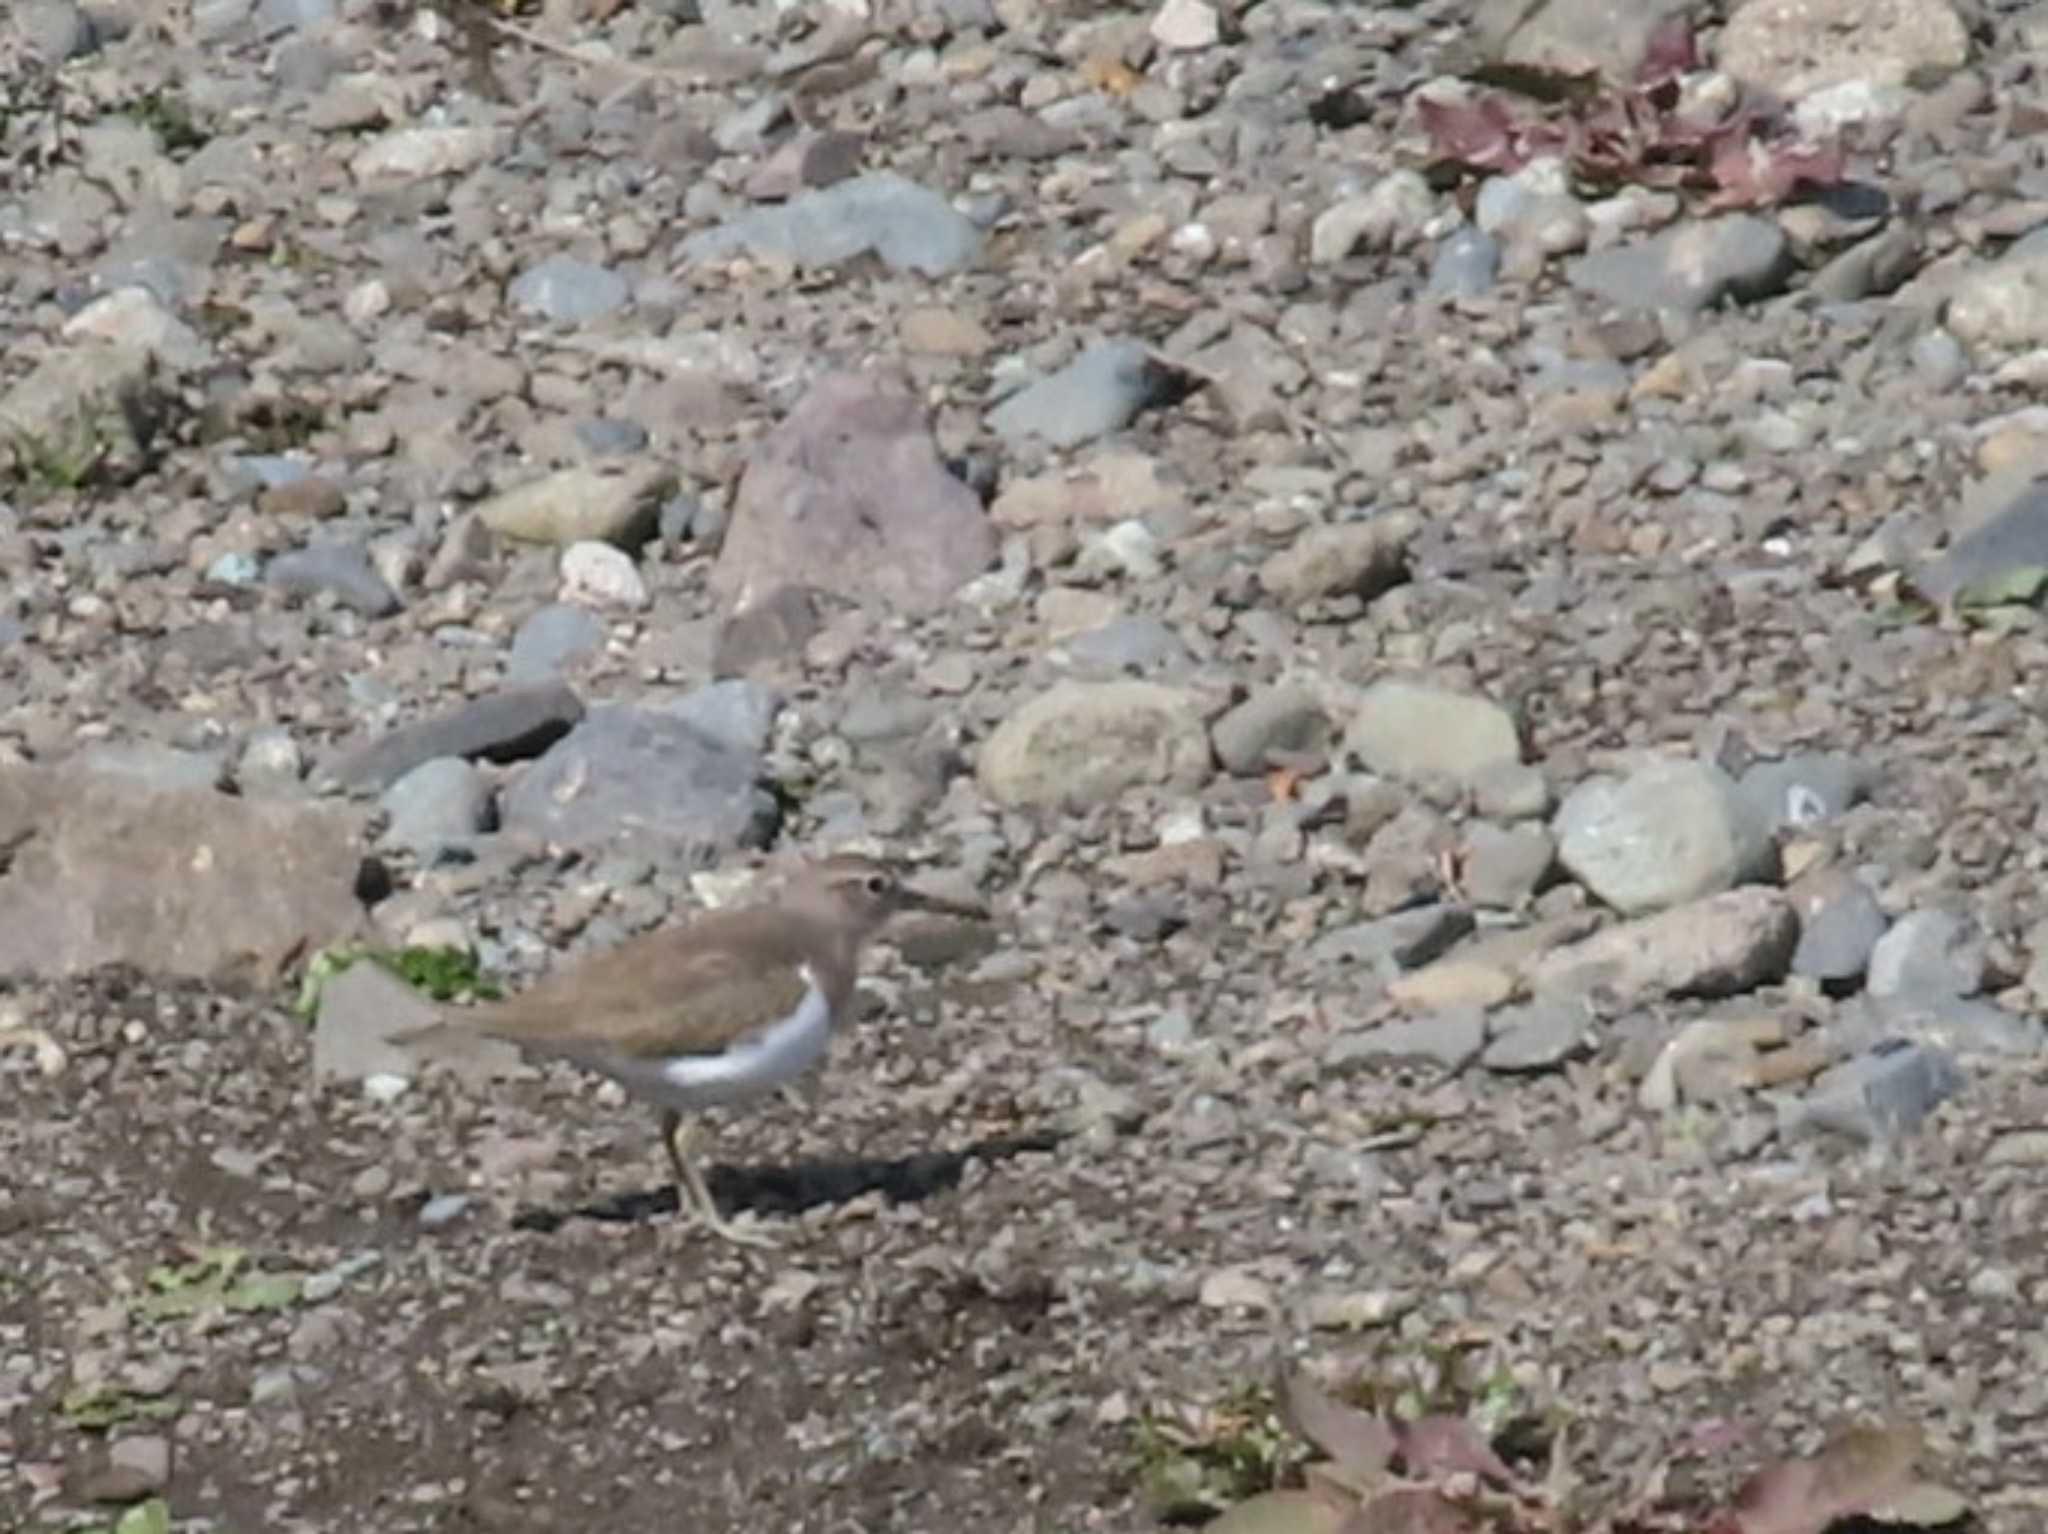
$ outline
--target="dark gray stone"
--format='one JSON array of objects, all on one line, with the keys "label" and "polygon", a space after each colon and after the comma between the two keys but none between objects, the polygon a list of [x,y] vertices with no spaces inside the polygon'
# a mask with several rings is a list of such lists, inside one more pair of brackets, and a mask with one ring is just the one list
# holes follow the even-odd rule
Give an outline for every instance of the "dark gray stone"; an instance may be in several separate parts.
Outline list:
[{"label": "dark gray stone", "polygon": [[760,758],[712,738],[672,712],[607,704],[591,710],[581,723],[519,777],[504,798],[504,827],[569,845],[593,849],[627,838],[641,856],[694,864],[735,848],[766,845],[779,821],[778,802],[759,782]]},{"label": "dark gray stone", "polygon": [[571,689],[557,681],[510,686],[343,752],[324,767],[323,776],[348,788],[386,789],[412,769],[438,757],[481,758],[502,764],[537,756],[566,734],[585,716],[582,702]]}]

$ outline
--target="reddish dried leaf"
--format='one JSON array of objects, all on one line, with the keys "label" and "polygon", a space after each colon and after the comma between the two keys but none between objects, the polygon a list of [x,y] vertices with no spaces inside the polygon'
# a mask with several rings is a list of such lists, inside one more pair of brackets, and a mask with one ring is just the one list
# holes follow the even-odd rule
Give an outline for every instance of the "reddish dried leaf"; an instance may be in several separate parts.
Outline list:
[{"label": "reddish dried leaf", "polygon": [[1777,1461],[1754,1474],[1738,1493],[1732,1511],[1740,1534],[1821,1534],[1834,1521],[1880,1508],[1911,1483],[1914,1463],[1922,1447],[1919,1430],[1909,1426],[1852,1427],[1837,1434],[1815,1457]]},{"label": "reddish dried leaf", "polygon": [[1735,133],[1717,139],[1710,151],[1709,172],[1718,189],[1708,205],[1715,208],[1756,207],[1772,205],[1785,199],[1802,183],[1827,184],[1841,179],[1844,158],[1836,145],[1816,146],[1795,142],[1771,143]]},{"label": "reddish dried leaf", "polygon": [[1514,114],[1503,98],[1489,93],[1451,97],[1417,96],[1415,106],[1419,120],[1435,146],[1438,156],[1477,169],[1513,171],[1527,161],[1518,142]]},{"label": "reddish dried leaf", "polygon": [[1473,1518],[1428,1487],[1401,1487],[1382,1493],[1360,1507],[1342,1527],[1340,1534],[1471,1534],[1478,1527]]},{"label": "reddish dried leaf", "polygon": [[1399,1454],[1410,1475],[1421,1477],[1468,1472],[1501,1486],[1515,1485],[1516,1477],[1480,1431],[1468,1420],[1459,1416],[1442,1414],[1425,1416],[1397,1427]]},{"label": "reddish dried leaf", "polygon": [[1379,1417],[1337,1401],[1298,1369],[1285,1375],[1281,1398],[1282,1415],[1294,1432],[1329,1456],[1346,1475],[1354,1479],[1377,1474],[1385,1468],[1398,1448],[1395,1431]]},{"label": "reddish dried leaf", "polygon": [[1698,69],[1700,65],[1695,34],[1690,19],[1682,13],[1668,17],[1655,28],[1646,43],[1645,52],[1636,72],[1637,83],[1644,85],[1661,84]]}]

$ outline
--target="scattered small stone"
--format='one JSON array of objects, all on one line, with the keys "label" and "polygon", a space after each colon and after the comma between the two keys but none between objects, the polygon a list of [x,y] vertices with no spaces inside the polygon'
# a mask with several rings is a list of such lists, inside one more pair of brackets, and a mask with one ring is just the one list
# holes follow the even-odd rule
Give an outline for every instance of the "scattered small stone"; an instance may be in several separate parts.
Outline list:
[{"label": "scattered small stone", "polygon": [[431,1198],[421,1207],[417,1219],[423,1228],[438,1229],[451,1224],[467,1212],[474,1201],[469,1194],[452,1193],[437,1195]]},{"label": "scattered small stone", "polygon": [[617,471],[588,466],[565,469],[496,495],[479,506],[476,517],[484,528],[508,538],[560,545],[602,540],[632,553],[648,540],[657,526],[661,505],[676,489],[675,473],[658,465],[629,465]]},{"label": "scattered small stone", "polygon": [[1486,1039],[1485,1011],[1475,1006],[1460,1006],[1427,1017],[1389,1022],[1362,1032],[1340,1034],[1325,1050],[1321,1063],[1326,1071],[1339,1072],[1363,1066],[1395,1066],[1418,1063],[1436,1066],[1448,1073],[1461,1072],[1482,1053]]},{"label": "scattered small stone", "polygon": [[1327,751],[1333,726],[1318,697],[1306,688],[1284,685],[1257,690],[1211,725],[1211,740],[1218,760],[1228,772],[1241,776],[1257,776],[1281,760],[1321,759]]},{"label": "scattered small stone", "polygon": [[631,293],[626,280],[606,267],[559,255],[547,258],[518,276],[508,287],[507,296],[512,303],[559,324],[580,325],[616,312],[626,304]]},{"label": "scattered small stone", "polygon": [[781,257],[803,268],[830,268],[872,251],[890,270],[940,278],[970,267],[980,256],[983,237],[974,224],[937,194],[892,172],[876,172],[799,194],[786,204],[753,210],[719,228],[689,237],[681,246],[685,259],[697,263],[724,260],[744,251],[757,257]]},{"label": "scattered small stone", "polygon": [[1571,996],[1540,997],[1526,1004],[1501,1010],[1492,1019],[1492,1036],[1479,1060],[1486,1070],[1511,1074],[1553,1070],[1586,1046],[1593,1021],[1583,1002]]},{"label": "scattered small stone", "polygon": [[1115,340],[1095,343],[1062,370],[1024,388],[988,412],[987,425],[1007,441],[1018,442],[1035,437],[1056,448],[1072,447],[1122,429],[1142,410],[1171,398],[1182,376],[1140,342]]},{"label": "scattered small stone", "polygon": [[492,784],[469,762],[455,756],[432,759],[411,770],[386,789],[379,801],[388,818],[385,841],[412,850],[429,861],[447,847],[465,843],[476,834],[490,830],[494,821]]},{"label": "scattered small stone", "polygon": [[1481,820],[1468,825],[1460,852],[1459,888],[1477,906],[1505,909],[1518,909],[1536,894],[1555,865],[1558,849],[1550,833],[1541,826],[1527,824],[1503,828]]},{"label": "scattered small stone", "polygon": [[633,557],[611,544],[581,540],[564,548],[560,564],[562,602],[592,607],[637,610],[646,606],[650,595]]},{"label": "scattered small stone", "polygon": [[1988,960],[1984,936],[1972,919],[1953,911],[1929,909],[1913,911],[1899,918],[1874,944],[1869,959],[1867,989],[1872,996],[1969,997],[1983,989],[1987,975]]},{"label": "scattered small stone", "polygon": [[1783,1127],[1789,1131],[1825,1131],[1865,1143],[1892,1144],[1911,1134],[1934,1108],[1961,1089],[1965,1081],[1953,1059],[1939,1049],[1905,1043],[1849,1062],[1824,1076],[1811,1096],[1790,1108]]},{"label": "scattered small stone", "polygon": [[1261,586],[1277,600],[1294,607],[1335,597],[1355,597],[1369,601],[1408,579],[1408,549],[1418,529],[1415,519],[1402,513],[1389,513],[1357,521],[1310,529],[1286,549],[1270,557],[1258,572]]},{"label": "scattered small stone", "polygon": [[1864,974],[1876,945],[1885,932],[1889,921],[1873,893],[1857,877],[1843,869],[1825,868],[1794,881],[1787,889],[1801,920],[1801,938],[1792,960],[1792,972],[1824,982],[1848,981]]},{"label": "scattered small stone", "polygon": [[385,790],[408,772],[433,758],[452,757],[507,763],[539,755],[568,732],[584,717],[584,706],[575,692],[561,682],[542,682],[503,687],[439,715],[426,718],[339,754],[325,766],[322,775],[346,787]]},{"label": "scattered small stone", "polygon": [[1751,301],[1778,293],[1793,268],[1793,253],[1786,235],[1774,221],[1738,213],[1695,223],[1687,222],[1644,240],[1593,251],[1569,264],[1566,275],[1573,286],[1606,303],[1633,309],[1668,309],[1693,314],[1726,300]]},{"label": "scattered small stone", "polygon": [[531,614],[515,632],[506,661],[506,680],[517,685],[553,679],[577,661],[602,650],[605,639],[604,623],[585,606],[564,602],[548,604]]},{"label": "scattered small stone", "polygon": [[331,595],[340,604],[371,618],[388,617],[401,609],[401,600],[374,565],[366,546],[357,543],[317,544],[272,558],[263,574],[269,583],[289,593],[307,596]]}]

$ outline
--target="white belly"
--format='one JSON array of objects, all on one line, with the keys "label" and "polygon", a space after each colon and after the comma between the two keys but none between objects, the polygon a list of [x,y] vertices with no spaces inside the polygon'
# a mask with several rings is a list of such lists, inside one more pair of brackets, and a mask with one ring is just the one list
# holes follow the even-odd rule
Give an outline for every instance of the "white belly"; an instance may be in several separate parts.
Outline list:
[{"label": "white belly", "polygon": [[720,1054],[660,1059],[612,1060],[604,1068],[633,1094],[662,1107],[685,1110],[746,1101],[793,1081],[814,1067],[825,1053],[831,1033],[831,1018],[825,995],[813,983],[791,1014]]}]

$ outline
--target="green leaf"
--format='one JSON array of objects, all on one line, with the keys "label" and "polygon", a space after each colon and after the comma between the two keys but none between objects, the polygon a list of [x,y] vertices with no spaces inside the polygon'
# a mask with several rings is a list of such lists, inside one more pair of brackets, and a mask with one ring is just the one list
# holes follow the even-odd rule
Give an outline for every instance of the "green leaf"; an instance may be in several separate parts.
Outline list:
[{"label": "green leaf", "polygon": [[316,952],[308,962],[293,1007],[294,1013],[303,1020],[311,1020],[317,1012],[321,993],[327,982],[364,956],[366,950],[356,945],[336,945]]},{"label": "green leaf", "polygon": [[127,1509],[114,1524],[114,1534],[172,1534],[172,1516],[168,1503],[160,1498],[153,1498]]},{"label": "green leaf", "polygon": [[130,1421],[162,1419],[176,1415],[178,1407],[174,1401],[144,1397],[124,1388],[108,1384],[80,1387],[67,1394],[60,1403],[59,1414],[70,1424],[83,1430],[104,1430]]},{"label": "green leaf", "polygon": [[202,1249],[191,1262],[153,1268],[145,1278],[150,1292],[137,1301],[136,1311],[151,1319],[169,1319],[217,1309],[239,1312],[284,1309],[299,1300],[304,1276],[296,1273],[244,1272],[248,1259],[247,1252],[231,1246]]},{"label": "green leaf", "polygon": [[498,988],[483,979],[474,952],[459,947],[411,947],[394,952],[380,952],[374,955],[378,962],[409,985],[436,1001],[450,1001],[466,995],[482,1000],[495,1000],[500,995]]}]

